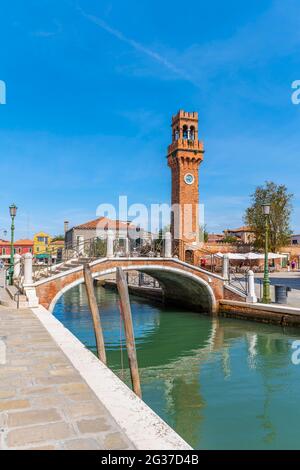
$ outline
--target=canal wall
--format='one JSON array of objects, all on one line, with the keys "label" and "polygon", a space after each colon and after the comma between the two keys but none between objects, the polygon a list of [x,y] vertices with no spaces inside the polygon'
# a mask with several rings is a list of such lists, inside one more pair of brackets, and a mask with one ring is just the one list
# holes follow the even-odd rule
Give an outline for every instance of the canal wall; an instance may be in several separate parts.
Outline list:
[{"label": "canal wall", "polygon": [[257,303],[251,303],[228,300],[221,300],[219,303],[219,313],[221,316],[247,320],[251,320],[263,323],[275,324],[283,326],[300,327],[300,308],[294,308],[281,305],[277,305]]},{"label": "canal wall", "polygon": [[191,450],[190,446],[147,405],[139,398],[106,366],[90,351],[57,319],[47,310],[42,306],[31,310],[40,321],[91,389],[126,435],[136,449],[147,450]]}]

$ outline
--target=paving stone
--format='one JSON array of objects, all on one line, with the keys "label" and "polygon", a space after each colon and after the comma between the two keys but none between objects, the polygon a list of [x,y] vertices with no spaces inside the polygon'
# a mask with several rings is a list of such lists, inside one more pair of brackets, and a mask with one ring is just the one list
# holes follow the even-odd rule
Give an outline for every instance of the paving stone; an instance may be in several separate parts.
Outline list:
[{"label": "paving stone", "polygon": [[64,399],[61,395],[55,394],[51,394],[53,395],[46,396],[36,397],[32,399],[32,405],[41,408],[58,407],[62,407],[64,403]]},{"label": "paving stone", "polygon": [[53,445],[44,445],[46,446],[34,447],[27,447],[22,449],[29,450],[33,450],[31,451],[38,450],[36,451],[45,450],[56,450],[57,448]]},{"label": "paving stone", "polygon": [[122,437],[121,433],[117,432],[107,435],[104,439],[104,449],[109,450],[118,450],[127,449],[129,446],[127,441]]},{"label": "paving stone", "polygon": [[68,441],[65,442],[64,448],[67,450],[97,450],[102,449],[100,445],[96,440],[92,439],[87,439],[81,438],[83,439],[76,439]]},{"label": "paving stone", "polygon": [[68,395],[76,394],[84,392],[86,392],[90,389],[89,388],[85,383],[71,383],[69,384],[60,386],[59,389],[62,393],[64,393]]},{"label": "paving stone", "polygon": [[72,436],[75,433],[69,424],[63,422],[58,423],[53,423],[29,427],[16,429],[9,432],[7,438],[7,442],[8,448],[18,447],[26,445],[34,444],[40,442],[67,438]]},{"label": "paving stone", "polygon": [[8,426],[13,427],[23,426],[42,423],[50,422],[61,421],[61,417],[58,412],[54,409],[50,409],[46,410],[40,409],[42,410],[34,410],[19,412],[9,413],[7,422]]},{"label": "paving stone", "polygon": [[0,400],[10,398],[15,396],[15,391],[13,390],[0,390]]},{"label": "paving stone", "polygon": [[68,376],[66,377],[73,376],[73,381],[75,377],[78,377],[78,373],[73,369],[69,368],[65,368],[63,369],[54,369],[49,372],[51,376],[63,377]]},{"label": "paving stone", "polygon": [[100,415],[105,415],[107,412],[103,405],[99,404],[96,402],[81,402],[83,403],[79,403],[68,405],[66,408],[66,412],[71,419],[75,419],[84,417],[88,416],[92,416],[96,417]]},{"label": "paving stone", "polygon": [[10,400],[8,401],[1,401],[0,404],[0,411],[9,410],[13,410],[25,408],[29,408],[30,406],[30,402],[27,400]]},{"label": "paving stone", "polygon": [[1,368],[0,381],[0,449],[56,450],[63,449],[104,449],[104,444],[122,448],[128,448],[128,439],[99,400],[43,326],[30,310],[20,311],[9,309],[4,309],[0,305],[0,334],[8,339],[7,356],[7,364]]},{"label": "paving stone", "polygon": [[36,381],[37,383],[42,385],[59,384],[63,384],[70,383],[74,382],[74,377],[70,376],[71,377],[66,376],[62,377],[57,377],[47,376],[45,377],[37,377]]},{"label": "paving stone", "polygon": [[37,395],[47,395],[55,393],[56,390],[54,386],[48,387],[33,386],[31,387],[24,388],[20,390],[20,393],[25,396],[28,395],[34,396]]},{"label": "paving stone", "polygon": [[109,430],[109,426],[105,420],[104,418],[98,418],[94,419],[84,419],[76,423],[80,432],[85,433],[96,433],[102,431],[107,431]]}]

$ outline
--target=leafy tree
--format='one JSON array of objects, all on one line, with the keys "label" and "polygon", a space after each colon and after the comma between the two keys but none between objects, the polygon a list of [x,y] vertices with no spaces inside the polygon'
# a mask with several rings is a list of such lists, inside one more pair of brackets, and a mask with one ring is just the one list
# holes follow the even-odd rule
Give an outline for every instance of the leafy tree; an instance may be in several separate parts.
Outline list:
[{"label": "leafy tree", "polygon": [[53,241],[65,240],[65,236],[61,234],[57,235],[52,238],[52,242]]},{"label": "leafy tree", "polygon": [[155,251],[160,251],[158,250],[162,249],[163,240],[165,233],[170,231],[170,225],[167,225],[160,229],[159,230],[157,237],[155,239],[154,243]]},{"label": "leafy tree", "polygon": [[225,235],[222,241],[223,243],[234,244],[238,243],[240,241],[236,236],[230,235]]},{"label": "leafy tree", "polygon": [[207,226],[205,225],[200,225],[199,228],[199,241],[207,243],[208,241],[208,236],[209,234],[207,230]]},{"label": "leafy tree", "polygon": [[266,202],[270,202],[269,229],[269,243],[270,251],[276,252],[283,246],[287,245],[290,241],[290,237],[292,233],[290,229],[290,220],[292,209],[292,202],[293,194],[288,193],[286,185],[278,185],[273,182],[267,181],[264,186],[258,186],[255,191],[251,196],[252,204],[246,211],[244,219],[246,224],[250,226],[255,233],[255,237],[254,248],[259,249],[264,248],[265,238],[265,217],[262,204]]}]

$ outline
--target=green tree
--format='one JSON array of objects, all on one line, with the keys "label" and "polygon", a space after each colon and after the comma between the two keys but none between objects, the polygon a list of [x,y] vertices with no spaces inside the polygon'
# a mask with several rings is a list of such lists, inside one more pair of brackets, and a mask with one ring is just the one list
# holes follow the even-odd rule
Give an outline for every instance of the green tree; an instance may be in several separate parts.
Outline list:
[{"label": "green tree", "polygon": [[234,244],[238,243],[239,241],[239,239],[235,236],[229,235],[225,235],[223,239],[223,243]]},{"label": "green tree", "polygon": [[264,186],[258,186],[255,191],[251,196],[252,205],[246,211],[244,219],[246,224],[250,226],[255,233],[255,238],[254,247],[257,249],[263,249],[265,240],[265,217],[262,204],[266,202],[270,202],[269,229],[269,246],[271,251],[276,252],[282,247],[290,243],[290,237],[292,233],[290,227],[290,221],[292,209],[292,202],[293,194],[288,193],[286,185],[278,185],[273,182],[267,181]]},{"label": "green tree", "polygon": [[200,225],[199,228],[199,241],[207,243],[208,241],[208,236],[209,234],[207,230],[207,226],[205,225]]},{"label": "green tree", "polygon": [[66,239],[65,238],[65,236],[61,234],[57,235],[52,238],[52,241],[57,241]]}]

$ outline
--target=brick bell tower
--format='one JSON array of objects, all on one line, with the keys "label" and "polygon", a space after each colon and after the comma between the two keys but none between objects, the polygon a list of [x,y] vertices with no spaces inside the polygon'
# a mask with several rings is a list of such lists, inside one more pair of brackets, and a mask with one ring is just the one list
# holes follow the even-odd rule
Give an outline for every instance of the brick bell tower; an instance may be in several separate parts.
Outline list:
[{"label": "brick bell tower", "polygon": [[187,258],[187,253],[191,253],[190,249],[197,249],[197,244],[199,248],[199,166],[203,158],[204,150],[202,142],[198,140],[198,112],[187,112],[180,110],[176,115],[172,117],[172,142],[168,147],[168,165],[171,169],[172,175],[172,198],[171,231],[173,239],[173,253],[183,260]]}]

